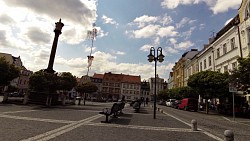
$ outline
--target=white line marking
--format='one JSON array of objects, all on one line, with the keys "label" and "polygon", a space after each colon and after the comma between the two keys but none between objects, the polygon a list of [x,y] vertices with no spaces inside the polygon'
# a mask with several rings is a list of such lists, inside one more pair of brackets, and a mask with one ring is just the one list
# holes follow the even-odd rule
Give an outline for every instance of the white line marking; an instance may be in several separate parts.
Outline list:
[{"label": "white line marking", "polygon": [[228,121],[232,121],[230,119],[223,116],[224,119]]},{"label": "white line marking", "polygon": [[37,110],[24,110],[20,111],[14,111],[6,112],[2,112],[2,114],[8,114],[17,113],[28,112],[39,111]]},{"label": "white line marking", "polygon": [[197,132],[195,131],[190,130],[192,129],[180,128],[173,128],[161,127],[145,126],[129,125],[124,125],[112,124],[96,123],[86,123],[83,125],[99,126],[111,127],[124,128],[136,129],[149,130],[164,131],[182,132]]},{"label": "white line marking", "polygon": [[76,122],[69,124],[53,130],[47,132],[30,138],[22,140],[23,141],[33,141],[37,140],[42,141],[46,141],[50,139],[55,138],[55,137],[70,131],[83,125],[84,123],[92,121],[99,118],[103,116],[104,115],[97,115],[93,116]]},{"label": "white line marking", "polygon": [[72,121],[62,120],[48,119],[36,118],[26,117],[16,116],[8,115],[0,114],[0,117],[14,119],[24,120],[35,121],[49,122],[54,123],[64,123],[68,124],[69,123],[73,123],[77,121]]}]

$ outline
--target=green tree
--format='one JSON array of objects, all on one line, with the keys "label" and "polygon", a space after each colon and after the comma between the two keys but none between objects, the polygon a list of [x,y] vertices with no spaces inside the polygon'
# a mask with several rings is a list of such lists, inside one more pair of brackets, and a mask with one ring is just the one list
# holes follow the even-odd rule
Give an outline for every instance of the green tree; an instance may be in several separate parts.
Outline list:
[{"label": "green tree", "polygon": [[160,100],[165,100],[169,99],[169,90],[167,89],[160,91],[159,92],[157,96],[157,99]]},{"label": "green tree", "polygon": [[45,71],[42,70],[38,71],[31,75],[31,77],[29,79],[29,86],[30,90],[35,91],[41,92],[54,93],[55,93],[57,89],[58,91],[58,76],[54,74],[43,72]]},{"label": "green tree", "polygon": [[20,74],[20,70],[12,64],[9,64],[4,57],[1,57],[0,60],[0,79],[1,77],[0,82],[0,88],[2,85],[2,87],[10,84],[10,81],[14,79],[15,78],[19,77]]},{"label": "green tree", "polygon": [[[81,95],[84,94],[84,104],[85,106],[86,93],[90,93],[95,92],[99,89],[98,88],[95,84],[91,82],[86,82],[88,83],[81,84],[76,86],[76,91],[80,93]],[[81,99],[80,97],[78,105],[80,105]]]},{"label": "green tree", "polygon": [[199,95],[195,90],[188,86],[184,87],[179,88],[179,94],[181,98],[198,98]]},{"label": "green tree", "polygon": [[208,106],[207,101],[208,99],[217,98],[221,98],[219,97],[226,95],[224,94],[228,94],[228,84],[229,80],[228,77],[228,73],[222,73],[215,71],[201,71],[203,72],[199,72],[190,76],[188,80],[188,86],[189,86],[199,93],[203,99],[204,98],[206,101],[206,111],[208,114]]},{"label": "green tree", "polygon": [[245,58],[238,58],[237,60],[239,64],[237,69],[233,70],[230,76],[230,82],[233,83],[235,84],[233,85],[237,85],[239,90],[242,91],[247,91],[247,90],[250,86],[250,56],[249,56]]},{"label": "green tree", "polygon": [[75,76],[74,76],[69,72],[64,72],[60,74],[59,79],[58,89],[61,90],[65,90],[69,91],[77,85],[77,81]]}]

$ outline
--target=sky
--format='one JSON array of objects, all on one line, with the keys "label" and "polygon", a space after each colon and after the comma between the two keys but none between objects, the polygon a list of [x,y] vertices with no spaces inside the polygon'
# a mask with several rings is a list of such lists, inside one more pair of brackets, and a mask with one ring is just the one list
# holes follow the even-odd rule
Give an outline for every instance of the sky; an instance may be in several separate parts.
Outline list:
[{"label": "sky", "polygon": [[87,36],[87,32],[92,30],[95,23],[97,31],[97,35],[93,42],[92,54],[94,58],[89,74],[100,73],[110,72],[118,74],[140,75],[142,80],[154,77],[155,73],[155,63],[147,61],[151,46],[157,50],[160,46],[163,51],[164,59],[163,63],[157,62],[157,74],[166,81],[169,77],[169,73],[176,62],[180,59],[182,54],[193,49],[201,50],[204,44],[207,44],[209,38],[215,36],[231,19],[237,15],[242,0],[0,0],[0,52],[11,54],[16,57],[20,56],[24,66],[29,70],[36,72],[36,71],[47,68],[51,49],[54,37],[55,24],[60,18],[64,26],[62,29],[62,33],[59,38],[53,69],[57,72],[70,72],[78,78],[87,74],[88,58],[92,45],[92,40]]}]

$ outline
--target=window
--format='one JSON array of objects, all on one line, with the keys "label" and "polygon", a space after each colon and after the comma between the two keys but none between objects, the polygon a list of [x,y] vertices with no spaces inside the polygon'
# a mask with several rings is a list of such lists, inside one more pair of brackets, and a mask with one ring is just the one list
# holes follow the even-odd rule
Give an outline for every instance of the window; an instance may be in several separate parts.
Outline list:
[{"label": "window", "polygon": [[202,62],[200,62],[200,71],[202,71]]},{"label": "window", "polygon": [[210,55],[208,59],[209,66],[213,65],[212,64],[212,59]]},{"label": "window", "polygon": [[237,68],[237,62],[233,62],[235,63],[232,63],[232,70],[238,69]]},{"label": "window", "polygon": [[224,44],[223,45],[223,55],[227,53],[227,47],[226,43]]},{"label": "window", "polygon": [[221,57],[220,56],[220,48],[218,48],[217,51],[217,58]]},{"label": "window", "polygon": [[235,44],[235,39],[234,36],[231,40],[231,50],[232,50],[236,47]]},{"label": "window", "polygon": [[228,66],[224,66],[224,73],[227,72],[228,72]]},{"label": "window", "polygon": [[206,59],[204,59],[204,69],[206,69]]}]

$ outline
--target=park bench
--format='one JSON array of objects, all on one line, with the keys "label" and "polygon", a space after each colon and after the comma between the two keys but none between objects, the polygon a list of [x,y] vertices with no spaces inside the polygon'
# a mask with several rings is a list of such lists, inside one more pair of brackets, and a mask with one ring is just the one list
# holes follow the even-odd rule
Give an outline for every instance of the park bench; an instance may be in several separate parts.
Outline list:
[{"label": "park bench", "polygon": [[112,107],[110,108],[104,108],[102,112],[99,112],[99,114],[102,114],[106,116],[106,117],[105,121],[103,121],[101,122],[108,123],[109,123],[108,117],[112,115],[113,115],[113,118],[117,118],[118,114],[122,114],[122,109],[124,109],[125,103],[123,102],[117,102],[119,103],[114,103]]}]

